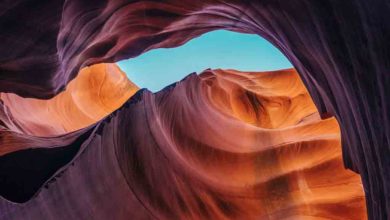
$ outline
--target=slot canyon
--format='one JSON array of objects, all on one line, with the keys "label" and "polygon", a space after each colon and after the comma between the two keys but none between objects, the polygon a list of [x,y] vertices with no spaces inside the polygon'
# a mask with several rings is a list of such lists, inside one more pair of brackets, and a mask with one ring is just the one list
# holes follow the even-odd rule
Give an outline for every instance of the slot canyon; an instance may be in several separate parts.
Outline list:
[{"label": "slot canyon", "polygon": [[[208,219],[313,220],[328,219],[351,220],[388,220],[390,216],[390,58],[390,3],[386,0],[320,0],[316,1],[302,0],[161,0],[94,0],[2,0],[0,4],[0,219],[65,219]],[[279,49],[292,64],[293,68],[268,71],[248,71],[219,68],[210,68],[198,73],[189,73],[182,79],[154,93],[132,81],[115,62],[137,57],[154,49],[178,47],[215,29],[258,35]]]}]

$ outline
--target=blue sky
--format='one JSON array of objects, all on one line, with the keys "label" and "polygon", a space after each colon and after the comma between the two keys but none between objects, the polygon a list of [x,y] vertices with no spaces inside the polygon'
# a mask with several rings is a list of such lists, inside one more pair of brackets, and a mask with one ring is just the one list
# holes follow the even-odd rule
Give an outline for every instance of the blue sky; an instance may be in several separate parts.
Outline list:
[{"label": "blue sky", "polygon": [[149,51],[137,57],[117,62],[121,69],[128,75],[129,79],[141,88],[147,88],[154,92],[158,91],[166,86],[183,78],[193,72],[199,73],[208,68],[212,68],[233,69],[245,71],[263,71],[289,68],[293,67],[287,59],[280,51],[262,37],[255,35],[238,33],[221,30],[207,33],[186,43],[186,44],[176,48],[162,49],[157,49]]}]

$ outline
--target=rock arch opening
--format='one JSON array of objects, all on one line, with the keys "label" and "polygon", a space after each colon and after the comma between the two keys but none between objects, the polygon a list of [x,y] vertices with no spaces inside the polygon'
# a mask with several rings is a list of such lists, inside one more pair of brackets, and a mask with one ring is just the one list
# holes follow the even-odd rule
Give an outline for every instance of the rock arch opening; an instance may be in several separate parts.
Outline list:
[{"label": "rock arch opening", "polygon": [[171,48],[159,48],[148,51],[136,57],[118,62],[119,67],[124,71],[131,81],[139,87],[148,89],[153,92],[157,92],[166,86],[178,81],[182,79],[189,74],[195,72],[199,74],[206,69],[231,69],[249,72],[250,71],[268,71],[292,68],[292,64],[288,60],[280,51],[265,39],[257,35],[234,32],[223,30],[207,32],[206,33],[191,40],[180,46]]}]

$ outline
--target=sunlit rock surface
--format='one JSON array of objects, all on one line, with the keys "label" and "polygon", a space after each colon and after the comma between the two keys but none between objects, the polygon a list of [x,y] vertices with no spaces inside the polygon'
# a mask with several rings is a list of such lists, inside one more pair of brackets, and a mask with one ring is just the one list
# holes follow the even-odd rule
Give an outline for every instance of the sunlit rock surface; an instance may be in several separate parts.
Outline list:
[{"label": "sunlit rock surface", "polygon": [[[0,201],[0,215],[2,219],[311,219],[366,219],[365,201],[360,176],[344,168],[341,155],[339,126],[334,118],[321,120],[311,99],[294,69],[271,72],[248,73],[231,70],[207,70],[199,75],[193,74],[155,94],[141,89],[116,111],[94,125],[72,133],[55,137],[39,138],[8,131],[7,141],[42,149],[16,151],[0,158],[0,192],[3,197]],[[18,102],[30,104],[31,101],[18,98]],[[28,121],[23,121],[25,127],[29,127]],[[49,100],[46,105],[56,104]]]},{"label": "sunlit rock surface", "polygon": [[83,68],[78,75],[72,82],[68,84],[66,91],[62,92],[56,96],[48,100],[44,100],[29,98],[24,98],[12,93],[0,93],[0,99],[3,104],[3,110],[6,114],[0,115],[1,121],[14,131],[39,136],[49,136],[62,134],[80,129],[88,126],[98,121],[121,106],[126,101],[138,90],[138,87],[128,80],[127,76],[119,68],[116,64],[97,64],[92,66]]}]

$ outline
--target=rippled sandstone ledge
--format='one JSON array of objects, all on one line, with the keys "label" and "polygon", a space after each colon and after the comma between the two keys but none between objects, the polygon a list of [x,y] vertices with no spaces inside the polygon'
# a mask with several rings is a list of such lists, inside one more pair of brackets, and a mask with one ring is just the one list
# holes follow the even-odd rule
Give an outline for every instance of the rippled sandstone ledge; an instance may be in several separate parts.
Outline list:
[{"label": "rippled sandstone ledge", "polygon": [[[25,146],[34,146],[40,149],[15,151],[0,158],[1,180],[7,175],[8,183],[1,182],[0,193],[5,199],[0,200],[0,217],[7,219],[206,219],[366,219],[365,201],[360,176],[344,168],[341,155],[340,133],[336,120],[332,118],[322,120],[295,70],[255,73],[247,73],[231,70],[207,70],[199,76],[193,74],[155,94],[143,89],[139,91],[117,110],[95,124],[84,129],[56,137],[41,138],[10,132],[8,138],[16,142],[23,138],[28,140]],[[16,190],[22,185],[29,186],[24,192]],[[33,164],[40,170],[26,169]],[[55,160],[59,155],[67,161]],[[16,204],[6,200],[7,199],[21,203]]]},{"label": "rippled sandstone ledge", "polygon": [[35,99],[31,98],[24,98],[12,93],[0,93],[0,97],[2,110],[5,114],[0,114],[0,119],[8,128],[21,133],[39,136],[50,136],[63,134],[84,128],[100,120],[107,115],[117,109],[135,93],[138,89],[119,68],[116,64],[97,64],[92,66],[83,68],[78,75],[67,87],[65,91],[48,100]]}]

